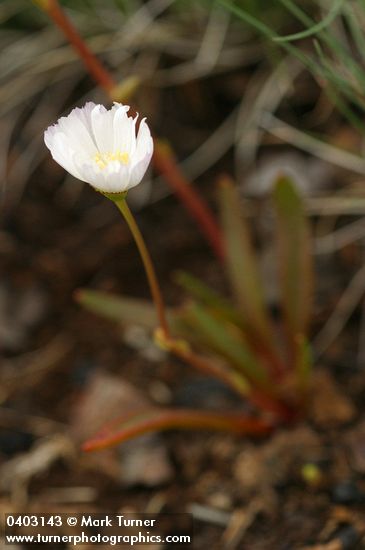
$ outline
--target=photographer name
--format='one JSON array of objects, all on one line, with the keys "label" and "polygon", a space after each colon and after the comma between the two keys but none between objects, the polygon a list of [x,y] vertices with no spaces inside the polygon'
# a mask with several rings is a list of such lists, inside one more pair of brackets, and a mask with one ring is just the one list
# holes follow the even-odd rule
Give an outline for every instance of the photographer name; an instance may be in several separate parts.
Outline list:
[{"label": "photographer name", "polygon": [[108,515],[102,518],[89,515],[83,515],[80,521],[80,527],[111,527],[115,526],[122,527],[153,527],[157,520],[155,519],[145,519],[128,517],[123,515],[108,516]]}]

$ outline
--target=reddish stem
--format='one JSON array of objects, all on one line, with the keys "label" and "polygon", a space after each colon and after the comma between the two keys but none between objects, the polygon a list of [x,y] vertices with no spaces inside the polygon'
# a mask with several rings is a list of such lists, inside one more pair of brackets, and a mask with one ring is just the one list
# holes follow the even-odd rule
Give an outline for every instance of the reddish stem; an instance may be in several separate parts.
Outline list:
[{"label": "reddish stem", "polygon": [[[158,146],[154,154],[154,163],[158,171],[165,177],[166,181],[176,194],[198,224],[218,258],[222,260],[224,256],[223,242],[220,229],[209,207],[186,179],[179,168],[172,154],[168,155],[160,151]],[[113,93],[117,86],[117,82],[88,47],[70,20],[63,11],[57,0],[49,0],[43,8],[65,35],[84,63],[89,73],[100,87],[104,89],[110,99],[114,100]]]},{"label": "reddish stem", "polygon": [[58,0],[48,0],[47,7],[46,9],[48,14],[65,35],[84,63],[88,71],[99,85],[110,95],[111,91],[115,88],[116,84],[115,80],[91,51],[83,40],[70,20],[65,14],[58,2]]},{"label": "reddish stem", "polygon": [[219,227],[212,213],[207,205],[200,195],[193,190],[192,186],[185,178],[178,166],[172,152],[168,146],[157,143],[153,160],[156,168],[165,178],[178,197],[199,224],[203,233],[220,261],[224,260],[225,254],[222,235]]}]

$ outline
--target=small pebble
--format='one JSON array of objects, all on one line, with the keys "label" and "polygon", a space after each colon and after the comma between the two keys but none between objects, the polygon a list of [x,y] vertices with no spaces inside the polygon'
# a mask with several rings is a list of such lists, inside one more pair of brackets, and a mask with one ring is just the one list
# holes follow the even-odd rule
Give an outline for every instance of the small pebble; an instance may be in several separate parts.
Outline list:
[{"label": "small pebble", "polygon": [[354,550],[359,547],[357,545],[359,541],[359,534],[356,530],[352,525],[346,525],[341,527],[337,533],[337,540],[341,541],[341,546],[342,550]]},{"label": "small pebble", "polygon": [[335,486],[332,492],[332,499],[335,503],[345,505],[351,505],[357,503],[365,502],[365,495],[357,486],[352,480],[348,480],[343,482],[342,482]]}]

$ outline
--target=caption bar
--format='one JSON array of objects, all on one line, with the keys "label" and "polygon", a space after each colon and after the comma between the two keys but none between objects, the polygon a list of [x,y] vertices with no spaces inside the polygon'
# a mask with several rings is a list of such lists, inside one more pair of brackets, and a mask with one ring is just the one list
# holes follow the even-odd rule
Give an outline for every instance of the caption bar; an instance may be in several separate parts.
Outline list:
[{"label": "caption bar", "polygon": [[80,545],[101,544],[113,546],[122,545],[128,545],[132,547],[135,545],[178,544],[187,546],[192,544],[193,526],[192,516],[188,514],[92,514],[5,514],[3,529],[5,545],[32,544],[55,544],[66,543],[76,547]]}]

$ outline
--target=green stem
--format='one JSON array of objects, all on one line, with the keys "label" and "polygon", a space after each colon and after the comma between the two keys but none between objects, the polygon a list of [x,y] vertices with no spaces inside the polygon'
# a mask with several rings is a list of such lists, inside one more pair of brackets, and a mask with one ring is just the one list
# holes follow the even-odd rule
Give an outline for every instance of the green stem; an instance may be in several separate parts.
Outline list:
[{"label": "green stem", "polygon": [[143,263],[153,299],[156,309],[160,327],[162,330],[166,338],[170,338],[170,333],[167,322],[165,310],[165,306],[160,289],[151,257],[147,249],[145,242],[133,215],[128,206],[125,198],[114,200],[116,205],[122,214],[132,234],[140,254]]}]

